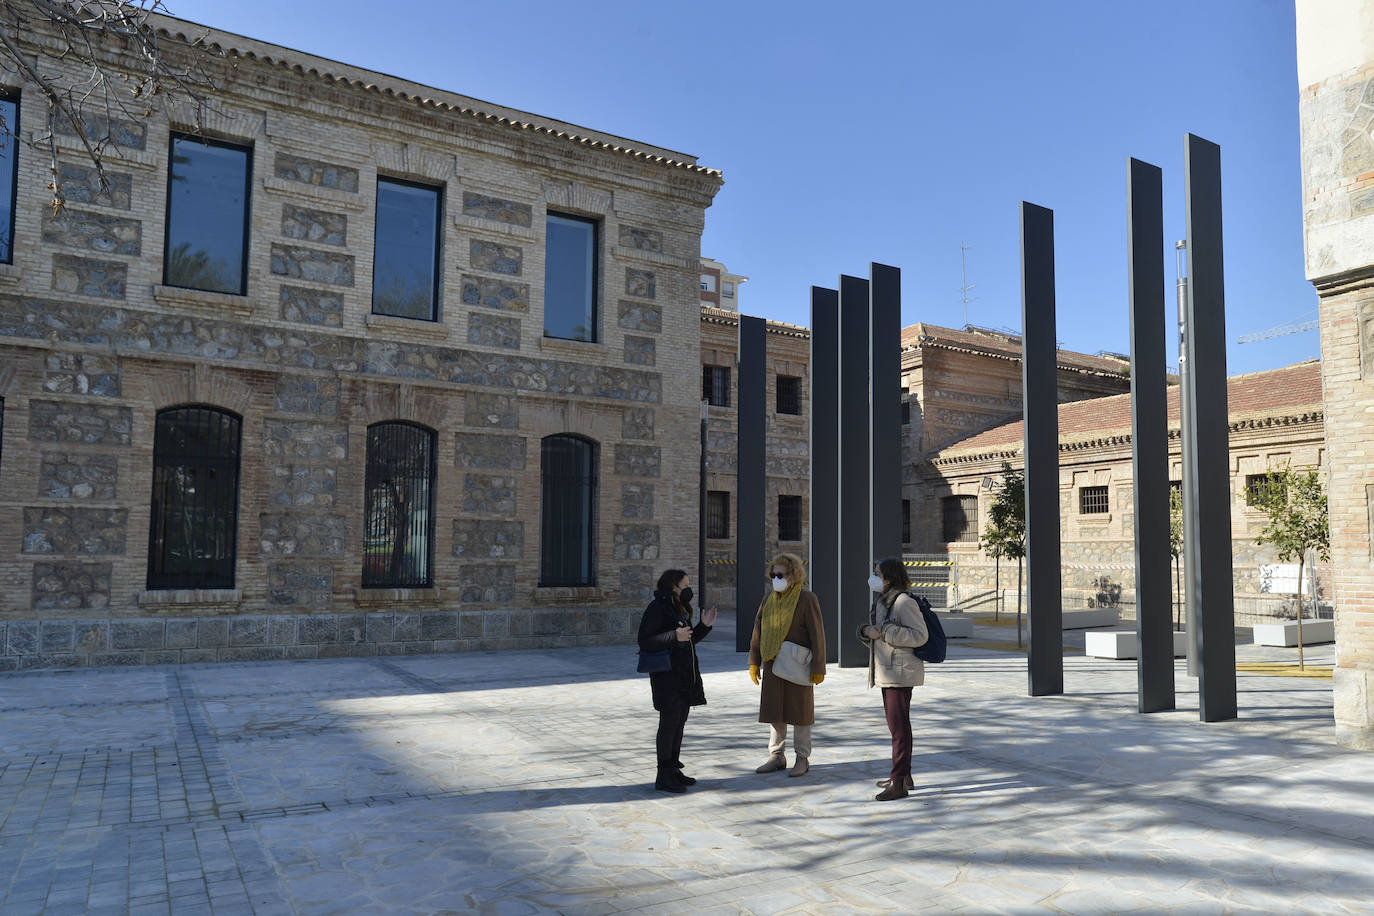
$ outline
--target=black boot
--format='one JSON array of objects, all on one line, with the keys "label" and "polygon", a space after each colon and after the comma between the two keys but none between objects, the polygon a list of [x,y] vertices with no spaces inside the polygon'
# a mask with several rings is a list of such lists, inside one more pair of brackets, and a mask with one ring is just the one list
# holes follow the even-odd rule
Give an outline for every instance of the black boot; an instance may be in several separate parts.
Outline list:
[{"label": "black boot", "polygon": [[683,764],[679,761],[675,761],[674,766],[676,774],[676,778],[685,786],[691,786],[697,783],[696,779],[686,775],[683,771]]},{"label": "black boot", "polygon": [[666,766],[659,766],[654,786],[655,790],[678,794],[686,793],[686,785],[679,781],[676,769],[671,764]]}]

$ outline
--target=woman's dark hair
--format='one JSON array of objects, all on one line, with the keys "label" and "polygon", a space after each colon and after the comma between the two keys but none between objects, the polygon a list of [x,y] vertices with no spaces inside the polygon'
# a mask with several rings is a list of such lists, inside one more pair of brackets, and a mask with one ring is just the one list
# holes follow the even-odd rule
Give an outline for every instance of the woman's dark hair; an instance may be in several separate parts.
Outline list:
[{"label": "woman's dark hair", "polygon": [[878,564],[879,574],[887,582],[889,587],[896,588],[905,591],[911,588],[911,583],[905,565],[900,559],[889,557],[881,560]]},{"label": "woman's dark hair", "polygon": [[659,578],[656,588],[659,591],[671,592],[687,575],[686,571],[679,569],[668,569]]}]

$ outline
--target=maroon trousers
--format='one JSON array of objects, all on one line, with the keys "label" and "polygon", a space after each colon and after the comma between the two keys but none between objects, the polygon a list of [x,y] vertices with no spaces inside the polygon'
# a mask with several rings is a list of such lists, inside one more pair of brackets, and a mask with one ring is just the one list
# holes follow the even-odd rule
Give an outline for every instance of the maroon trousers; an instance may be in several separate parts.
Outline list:
[{"label": "maroon trousers", "polygon": [[892,769],[890,775],[894,785],[902,786],[911,775],[912,747],[912,733],[910,720],[911,686],[902,688],[882,688],[883,701],[886,719],[892,741]]}]

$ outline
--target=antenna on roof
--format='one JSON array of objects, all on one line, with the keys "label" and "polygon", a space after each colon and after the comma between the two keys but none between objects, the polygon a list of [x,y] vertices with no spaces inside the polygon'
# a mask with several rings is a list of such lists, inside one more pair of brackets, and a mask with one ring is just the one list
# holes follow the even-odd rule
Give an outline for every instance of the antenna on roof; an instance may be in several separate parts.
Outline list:
[{"label": "antenna on roof", "polygon": [[961,279],[962,283],[961,290],[965,322],[965,331],[969,328],[968,304],[974,300],[978,297],[971,297],[967,294],[977,285],[967,283],[966,268],[966,252],[970,246],[967,246],[961,239]]}]

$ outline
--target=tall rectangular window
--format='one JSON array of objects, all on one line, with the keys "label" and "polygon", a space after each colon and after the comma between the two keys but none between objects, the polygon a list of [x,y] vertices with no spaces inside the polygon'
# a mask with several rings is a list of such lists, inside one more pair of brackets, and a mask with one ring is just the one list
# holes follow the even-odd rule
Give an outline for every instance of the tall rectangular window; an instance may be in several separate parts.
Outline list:
[{"label": "tall rectangular window", "polygon": [[730,493],[726,491],[707,491],[707,538],[724,539],[729,538]]},{"label": "tall rectangular window", "polygon": [[796,415],[801,415],[801,381],[800,377],[783,376],[779,375],[777,379],[776,400],[776,410],[777,414]]},{"label": "tall rectangular window", "polygon": [[0,93],[0,263],[13,263],[14,228],[16,212],[19,121],[19,97]]},{"label": "tall rectangular window", "polygon": [[149,590],[188,589],[226,589],[234,587],[236,558],[237,509],[242,419],[238,415],[210,406],[194,405],[161,410],[156,416],[153,451],[152,495],[150,511],[147,586]]},{"label": "tall rectangular window", "polygon": [[1085,486],[1080,489],[1080,514],[1104,514],[1109,512],[1109,495],[1107,486]]},{"label": "tall rectangular window", "polygon": [[596,443],[578,436],[559,434],[544,438],[541,447],[541,517],[540,586],[588,587],[596,585],[596,529],[599,450]]},{"label": "tall rectangular window", "polygon": [[910,393],[908,388],[902,388],[900,397],[901,409],[901,425],[910,425]]},{"label": "tall rectangular window", "polygon": [[250,148],[173,133],[171,142],[164,270],[164,283],[169,286],[240,295],[245,294],[249,218],[249,181],[251,173],[251,152]]},{"label": "tall rectangular window", "polygon": [[713,406],[730,407],[730,368],[725,366],[703,366],[703,391],[702,398]]},{"label": "tall rectangular window", "polygon": [[436,462],[435,455],[436,432],[401,420],[372,424],[367,431],[362,583],[363,587],[422,588],[432,586]]},{"label": "tall rectangular window", "polygon": [[903,544],[909,544],[911,541],[911,501],[903,498],[902,503],[902,540]]},{"label": "tall rectangular window", "polygon": [[544,332],[546,337],[595,342],[598,338],[597,329],[598,243],[597,223],[593,220],[549,212],[546,223],[546,238]]},{"label": "tall rectangular window", "polygon": [[440,263],[441,189],[379,176],[377,190],[372,309],[374,314],[430,321],[437,321]]},{"label": "tall rectangular window", "polygon": [[978,537],[978,513],[977,496],[953,495],[941,499],[942,519],[942,540],[946,542],[963,542],[976,541]]},{"label": "tall rectangular window", "polygon": [[800,541],[802,537],[802,500],[801,496],[780,495],[778,499],[778,541]]}]

